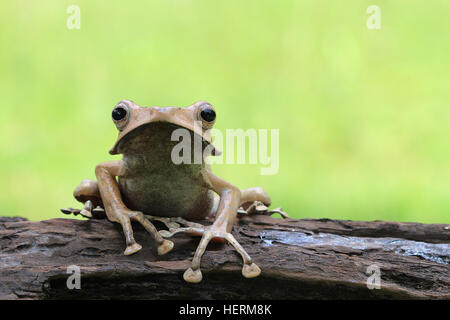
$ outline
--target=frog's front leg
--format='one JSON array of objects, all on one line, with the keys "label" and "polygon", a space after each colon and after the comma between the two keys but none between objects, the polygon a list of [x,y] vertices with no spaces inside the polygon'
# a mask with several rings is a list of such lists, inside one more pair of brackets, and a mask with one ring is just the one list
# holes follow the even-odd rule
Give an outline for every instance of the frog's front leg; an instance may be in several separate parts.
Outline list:
[{"label": "frog's front leg", "polygon": [[207,176],[214,191],[220,196],[220,200],[214,223],[210,226],[200,230],[194,227],[188,228],[195,232],[202,232],[203,235],[193,258],[191,267],[185,271],[184,278],[187,282],[196,283],[202,281],[202,274],[200,268],[201,257],[204,253],[209,242],[214,238],[224,239],[234,246],[237,251],[241,254],[244,262],[242,273],[245,277],[250,278],[258,276],[261,271],[257,265],[253,263],[251,258],[243,248],[237,241],[231,233],[232,227],[236,219],[237,210],[241,202],[241,194],[238,188],[211,173],[210,171],[207,171]]},{"label": "frog's front leg", "polygon": [[106,162],[98,165],[95,170],[98,182],[98,187],[107,217],[111,221],[116,222],[121,224],[126,240],[127,247],[123,254],[130,255],[139,251],[142,247],[135,241],[131,224],[131,220],[139,222],[153,237],[159,245],[158,250],[158,254],[162,255],[170,251],[173,247],[173,242],[168,240],[164,240],[150,221],[144,217],[143,213],[138,211],[133,211],[127,208],[123,202],[116,178],[124,174],[124,165],[122,161],[116,161],[112,162]]}]

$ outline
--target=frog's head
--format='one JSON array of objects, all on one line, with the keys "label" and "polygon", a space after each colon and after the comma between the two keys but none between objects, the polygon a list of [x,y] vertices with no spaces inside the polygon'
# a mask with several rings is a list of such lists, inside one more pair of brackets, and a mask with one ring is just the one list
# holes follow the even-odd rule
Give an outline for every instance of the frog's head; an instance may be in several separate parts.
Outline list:
[{"label": "frog's head", "polygon": [[[173,107],[141,107],[132,101],[128,100],[121,100],[114,108],[112,112],[112,118],[119,132],[118,138],[114,146],[109,152],[114,155],[119,153],[117,149],[120,142],[127,135],[136,129],[153,123],[162,122],[166,122],[187,129],[200,135],[207,143],[212,145],[211,137],[208,130],[214,125],[216,117],[215,111],[211,104],[205,101],[199,101],[185,108]],[[213,147],[212,155],[220,155],[220,151]]]}]

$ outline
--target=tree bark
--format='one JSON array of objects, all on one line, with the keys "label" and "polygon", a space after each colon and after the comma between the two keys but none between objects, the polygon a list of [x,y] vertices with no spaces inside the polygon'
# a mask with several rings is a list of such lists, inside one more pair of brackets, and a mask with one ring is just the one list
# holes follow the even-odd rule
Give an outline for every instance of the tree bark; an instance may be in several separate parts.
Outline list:
[{"label": "tree bark", "polygon": [[[198,284],[189,284],[183,281],[183,271],[189,266],[200,238],[178,233],[173,239],[175,246],[171,253],[158,257],[153,239],[138,225],[133,225],[136,240],[144,247],[138,254],[124,257],[125,244],[121,227],[106,220],[83,220],[57,219],[35,222],[20,218],[0,218],[0,299],[240,299],[450,299],[450,226],[441,224],[402,223],[379,221],[369,222],[320,219],[281,219],[255,215],[240,218],[233,230],[234,235],[262,270],[261,276],[253,279],[243,278],[241,274],[242,261],[231,245],[223,244],[210,244],[202,260],[203,281]],[[77,265],[81,271],[81,289],[67,289],[67,267]],[[380,277],[380,289],[375,288],[378,273]],[[155,224],[160,230],[163,225]]]}]

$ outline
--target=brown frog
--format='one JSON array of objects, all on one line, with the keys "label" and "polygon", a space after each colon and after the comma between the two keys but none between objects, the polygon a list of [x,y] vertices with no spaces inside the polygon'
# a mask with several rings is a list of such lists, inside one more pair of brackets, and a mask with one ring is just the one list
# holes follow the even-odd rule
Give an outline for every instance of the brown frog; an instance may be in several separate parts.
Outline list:
[{"label": "brown frog", "polygon": [[[179,232],[187,232],[202,237],[194,256],[191,267],[184,272],[184,279],[188,282],[196,283],[202,280],[200,261],[209,241],[228,241],[241,254],[244,263],[242,271],[243,276],[250,278],[258,276],[261,271],[231,233],[239,208],[255,202],[269,206],[272,200],[262,188],[253,188],[242,190],[212,173],[206,161],[205,151],[208,147],[211,155],[217,155],[221,152],[215,149],[208,132],[216,120],[216,112],[210,103],[201,101],[184,108],[172,107],[141,107],[129,100],[122,100],[113,108],[112,117],[119,132],[118,139],[109,154],[123,154],[122,160],[100,163],[95,170],[97,181],[85,180],[74,190],[74,197],[84,204],[84,208],[78,212],[87,217],[93,217],[103,214],[111,221],[121,223],[126,241],[125,255],[134,254],[142,248],[134,239],[131,221],[137,221],[150,233],[158,245],[158,254],[163,255],[173,249],[173,242],[164,238],[170,237]],[[201,161],[177,164],[173,160],[173,151],[178,142],[173,140],[172,133],[179,128],[186,130],[193,138],[200,138],[202,148],[193,148],[192,158],[200,156]],[[150,220],[157,220],[165,223],[169,230],[158,231]],[[214,222],[209,227],[192,221],[209,218],[213,216]],[[74,209],[61,209],[65,213],[74,213]],[[195,124],[200,124],[201,130],[196,129]]]}]

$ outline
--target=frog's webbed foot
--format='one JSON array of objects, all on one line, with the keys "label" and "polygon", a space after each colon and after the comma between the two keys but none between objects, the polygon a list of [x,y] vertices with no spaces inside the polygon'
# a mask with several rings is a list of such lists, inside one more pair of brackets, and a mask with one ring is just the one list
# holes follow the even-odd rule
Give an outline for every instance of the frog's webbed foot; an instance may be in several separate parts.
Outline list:
[{"label": "frog's webbed foot", "polygon": [[276,213],[277,213],[284,219],[289,218],[289,215],[285,212],[284,212],[282,208],[277,208],[270,210],[268,208],[265,204],[260,201],[254,201],[254,202],[240,207],[238,210],[238,214],[243,215],[250,215],[254,214],[265,215],[270,216]]},{"label": "frog's webbed foot", "polygon": [[126,210],[118,211],[115,214],[117,222],[121,224],[123,228],[127,244],[127,248],[124,253],[125,255],[129,255],[139,251],[142,247],[135,241],[131,224],[130,220],[139,222],[154,239],[158,245],[157,251],[159,255],[163,255],[167,253],[172,250],[173,246],[173,242],[166,240],[159,234],[157,230],[149,220],[145,216],[142,212],[138,211],[131,211],[127,209]]},{"label": "frog's webbed foot", "polygon": [[[189,221],[184,219],[180,217],[159,217],[155,216],[145,215],[145,219],[146,218],[151,221],[158,221],[164,224],[169,230],[159,230],[160,235],[165,238],[169,238],[178,233],[184,232],[198,235],[202,235],[205,227],[201,224]],[[187,227],[181,227],[181,225],[185,226]]]},{"label": "frog's webbed foot", "polygon": [[169,228],[169,230],[160,230],[159,232],[164,238],[168,238],[178,233],[184,232],[195,235],[202,235],[202,237],[193,258],[191,267],[185,271],[183,277],[185,281],[192,283],[199,283],[202,279],[202,274],[200,268],[201,257],[203,256],[207,246],[211,240],[221,241],[226,241],[232,245],[241,255],[244,263],[242,271],[243,276],[247,278],[257,277],[261,271],[259,267],[255,264],[245,250],[234,237],[233,235],[222,228],[217,227],[213,225],[211,226],[204,226],[200,224],[188,221],[181,218],[170,218],[179,223],[187,226],[185,227],[173,228]]},{"label": "frog's webbed foot", "polygon": [[89,199],[88,201],[86,201],[82,209],[66,208],[64,208],[60,209],[62,213],[69,215],[72,214],[76,216],[81,215],[87,218],[100,219],[105,218],[105,211],[102,207],[98,206],[94,209],[92,203]]},{"label": "frog's webbed foot", "polygon": [[266,215],[270,216],[276,213],[280,214],[282,218],[289,218],[286,212],[284,212],[282,208],[278,208],[271,210],[268,209],[271,203],[271,199],[267,193],[263,188],[259,187],[255,187],[242,190],[241,189],[240,206],[238,209],[238,214],[243,215],[253,214]]},{"label": "frog's webbed foot", "polygon": [[[200,268],[201,257],[203,256],[207,246],[211,240],[216,238],[220,239],[224,239],[234,247],[240,254],[243,260],[242,275],[247,278],[257,277],[261,272],[260,268],[254,263],[251,258],[245,250],[234,237],[231,233],[225,231],[221,228],[218,228],[214,226],[206,227],[204,229],[202,238],[198,246],[193,258],[191,267],[185,271],[183,277],[185,281],[192,283],[199,283],[202,279],[202,274]],[[192,230],[198,232],[200,230]]]},{"label": "frog's webbed foot", "polygon": [[[145,215],[145,219],[146,218],[151,221],[157,221],[163,223],[169,230],[174,229],[178,229],[180,228],[180,224],[183,225],[193,227],[203,228],[203,225],[186,220],[180,217],[160,217],[148,215]],[[158,232],[162,233],[160,232],[162,231],[168,231],[166,230],[162,230]]]}]

